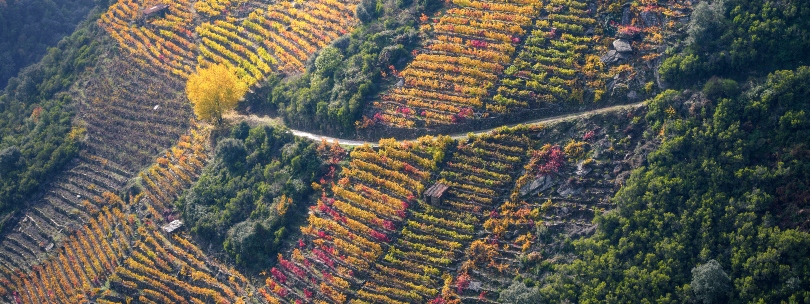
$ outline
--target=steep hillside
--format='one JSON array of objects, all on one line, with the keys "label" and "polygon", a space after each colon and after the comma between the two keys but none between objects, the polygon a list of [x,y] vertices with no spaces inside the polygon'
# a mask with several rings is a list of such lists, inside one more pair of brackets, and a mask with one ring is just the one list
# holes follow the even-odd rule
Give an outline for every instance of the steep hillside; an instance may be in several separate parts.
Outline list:
[{"label": "steep hillside", "polygon": [[76,158],[69,163],[62,173],[52,177],[49,183],[42,186],[39,194],[25,204],[26,208],[16,224],[2,242],[0,253],[6,261],[21,261],[14,266],[27,268],[35,262],[37,256],[45,254],[54,244],[58,245],[66,234],[76,229],[86,222],[90,210],[100,207],[94,200],[106,192],[118,192],[127,180],[133,177],[144,166],[150,163],[155,155],[171,146],[189,126],[190,108],[181,93],[180,83],[168,81],[146,74],[117,55],[109,53],[101,56],[92,75],[74,85],[71,94],[77,114],[73,123],[83,131],[77,136],[81,147]]},{"label": "steep hillside", "polygon": [[[810,73],[806,60],[810,10],[796,0],[631,1],[527,0],[201,0],[195,1],[117,0],[12,80],[0,99],[0,303],[383,303],[797,303],[810,301],[810,218],[808,214],[808,108]],[[324,134],[343,137],[340,144],[309,140]],[[783,36],[796,42],[780,45]]]},{"label": "steep hillside", "polygon": [[62,38],[70,35],[81,21],[85,20],[92,9],[106,9],[106,1],[78,0],[62,0],[58,1],[42,0],[5,0],[0,2],[0,88],[5,88],[8,80],[16,75],[23,68],[39,61],[50,47],[56,47]]},{"label": "steep hillside", "polygon": [[[311,209],[307,226],[302,228],[303,237],[294,243],[288,255],[279,257],[279,265],[271,269],[263,295],[284,302],[324,300],[398,303],[454,300],[497,301],[499,289],[509,285],[522,260],[521,254],[541,242],[534,234],[536,230],[548,231],[542,237],[558,246],[561,238],[586,235],[593,231],[590,221],[595,216],[613,208],[608,200],[622,184],[630,170],[643,164],[646,153],[657,146],[642,139],[644,107],[633,111],[608,114],[550,125],[501,129],[491,134],[454,141],[444,138],[425,137],[413,142],[380,141],[380,148],[362,147],[353,150],[335,185],[325,188],[323,195]],[[435,182],[449,187],[439,204],[421,196]],[[599,128],[605,122],[612,122],[611,128]]]},{"label": "steep hillside", "polygon": [[13,81],[0,95],[0,136],[0,163],[2,167],[0,178],[0,224],[3,228],[12,217],[12,213],[21,207],[46,179],[59,170],[77,153],[79,144],[84,131],[81,127],[73,124],[76,108],[67,92],[80,77],[89,77],[86,68],[96,60],[102,51],[101,32],[90,24],[84,23],[77,31],[63,41],[59,48],[52,49],[40,62],[22,71],[17,81]]},{"label": "steep hillside", "polygon": [[596,220],[599,227],[594,237],[573,243],[573,252],[581,252],[581,258],[554,268],[540,293],[550,301],[588,302],[615,299],[620,302],[665,301],[677,302],[708,301],[737,303],[794,301],[798,302],[810,300],[808,273],[810,265],[807,206],[806,118],[810,69],[802,67],[797,70],[775,72],[763,83],[751,83],[743,94],[730,94],[728,98],[707,99],[703,96],[665,92],[652,101],[646,119],[663,143],[660,149],[649,155],[649,164],[636,171],[614,198],[618,210]]}]

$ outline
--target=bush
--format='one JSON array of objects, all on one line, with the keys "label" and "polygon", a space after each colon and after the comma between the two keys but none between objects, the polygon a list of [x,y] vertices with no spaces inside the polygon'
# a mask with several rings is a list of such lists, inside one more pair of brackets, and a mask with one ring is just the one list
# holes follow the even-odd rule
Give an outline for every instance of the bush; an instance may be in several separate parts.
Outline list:
[{"label": "bush", "polygon": [[731,79],[728,79],[713,77],[705,84],[702,91],[706,97],[712,100],[717,100],[720,98],[729,98],[736,97],[739,93],[739,86],[737,82]]},{"label": "bush", "polygon": [[731,281],[727,274],[722,269],[720,265],[716,260],[712,259],[706,263],[695,267],[691,270],[692,276],[692,281],[690,285],[691,289],[695,294],[696,298],[706,304],[717,303],[724,303],[728,297],[728,295],[731,290]]},{"label": "bush", "polygon": [[240,167],[240,164],[243,163],[247,154],[246,152],[246,148],[243,142],[240,140],[232,138],[227,138],[222,140],[217,144],[216,151],[216,156],[220,159],[231,168],[236,168]]},{"label": "bush", "polygon": [[710,4],[706,1],[699,2],[694,8],[687,30],[688,35],[686,42],[701,50],[707,50],[716,44],[716,40],[722,35],[726,27],[725,22],[725,0],[715,0]]},{"label": "bush", "polygon": [[328,77],[332,75],[336,68],[340,65],[344,58],[339,49],[333,46],[329,46],[321,50],[319,54],[315,60],[315,64],[316,72],[321,75]]},{"label": "bush", "polygon": [[518,281],[516,280],[506,289],[501,292],[498,300],[503,303],[524,304],[531,304],[542,303],[542,299],[538,290],[536,287],[532,288],[527,287],[522,281]]}]

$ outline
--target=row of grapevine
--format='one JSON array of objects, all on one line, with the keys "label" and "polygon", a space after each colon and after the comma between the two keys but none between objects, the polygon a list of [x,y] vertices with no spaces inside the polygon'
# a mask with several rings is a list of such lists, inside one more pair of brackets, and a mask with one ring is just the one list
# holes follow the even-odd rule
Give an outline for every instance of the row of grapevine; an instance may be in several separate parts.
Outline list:
[{"label": "row of grapevine", "polygon": [[493,100],[505,110],[517,106],[535,106],[560,101],[572,101],[581,102],[588,96],[584,94],[593,94],[593,100],[598,101],[604,92],[608,75],[604,65],[597,54],[605,53],[606,47],[597,44],[600,38],[592,35],[593,29],[597,25],[596,12],[588,8],[588,2],[573,0],[551,0],[545,3],[541,18],[535,22],[531,34],[526,40],[524,47],[510,67],[505,70],[506,77],[502,81]]},{"label": "row of grapevine", "polygon": [[266,9],[258,9],[252,12],[241,22],[229,17],[200,25],[196,30],[201,39],[199,63],[203,65],[222,63],[235,67],[252,84],[274,72],[293,73],[302,72],[307,59],[318,50],[352,29],[356,20],[353,14],[356,1],[318,0],[317,1],[293,2],[284,1],[271,5]]},{"label": "row of grapevine", "polygon": [[[306,60],[318,50],[352,29],[356,21],[354,10],[357,1],[349,0],[283,1],[253,10],[242,19],[227,14],[219,16],[231,6],[231,1],[223,0],[198,1],[193,5],[188,1],[170,2],[168,12],[162,17],[142,17],[142,9],[152,6],[130,0],[119,0],[100,18],[99,23],[131,56],[130,60],[158,72],[170,73],[186,78],[198,66],[223,63],[232,67],[251,85],[272,73],[295,73],[303,71]],[[195,12],[217,19],[206,22],[201,22]],[[240,2],[237,9],[246,10],[246,3]]]},{"label": "row of grapevine", "polygon": [[[373,104],[377,112],[371,121],[384,125],[406,128],[435,127],[510,113],[515,115],[537,109],[548,108],[550,104],[570,106],[587,102],[599,102],[606,96],[635,91],[628,99],[637,98],[639,93],[648,94],[655,90],[654,83],[638,81],[642,72],[647,80],[652,75],[654,62],[661,54],[664,37],[677,29],[677,23],[671,19],[682,15],[671,10],[685,11],[681,4],[671,3],[663,7],[654,2],[634,3],[625,9],[611,2],[590,3],[584,0],[488,1],[454,0],[452,7],[434,19],[424,16],[422,29],[429,38],[424,48],[415,53],[415,60],[402,71],[394,74],[402,79],[400,84],[383,95]],[[617,38],[632,46],[632,52],[611,51],[613,55],[608,55],[609,45]]]},{"label": "row of grapevine", "polygon": [[[527,251],[536,242],[535,225],[544,225],[537,216],[538,210],[527,202],[515,203],[519,198],[520,190],[539,176],[557,174],[565,163],[565,155],[560,147],[547,144],[538,150],[530,150],[527,154],[532,158],[523,166],[524,174],[515,181],[514,186],[504,191],[510,194],[508,199],[481,217],[482,224],[480,228],[483,234],[466,248],[465,255],[455,273],[456,283],[456,297],[479,302],[488,302],[497,299],[499,289],[508,285],[517,273],[518,256]],[[537,142],[529,141],[527,147],[532,147]],[[469,288],[475,283],[475,288]]]},{"label": "row of grapevine", "polygon": [[240,0],[236,1],[230,0],[202,0],[194,2],[194,9],[202,19],[212,20],[211,19],[234,17],[237,18],[243,18],[252,11],[268,5],[264,0]]},{"label": "row of grapevine", "polygon": [[139,239],[134,241],[132,254],[115,268],[109,279],[109,289],[102,291],[95,300],[98,303],[129,303],[134,300],[143,303],[245,303],[243,297],[247,296],[249,283],[245,277],[237,272],[222,265],[203,259],[204,255],[199,249],[182,236],[174,235],[169,237],[160,232],[152,225],[145,225],[138,228]]},{"label": "row of grapevine", "polygon": [[[538,279],[551,271],[546,262],[572,259],[563,248],[572,239],[593,233],[593,217],[614,208],[609,200],[619,188],[616,178],[620,176],[628,176],[634,165],[627,163],[627,159],[644,152],[637,149],[640,139],[625,138],[617,142],[613,138],[621,138],[619,130],[612,134],[598,127],[581,133],[568,131],[561,136],[555,135],[556,142],[548,143],[541,140],[529,140],[527,154],[530,158],[522,168],[523,172],[508,191],[510,196],[489,212],[480,217],[481,223],[478,238],[467,247],[465,254],[454,274],[457,296],[465,302],[489,302],[497,300],[499,291],[510,285],[516,276]],[[539,129],[528,129],[528,138],[544,137]],[[552,127],[558,130],[566,130],[565,122]],[[628,113],[615,114],[630,122]],[[594,118],[591,124],[603,122],[604,117]],[[574,134],[575,138],[570,138],[568,134]]]},{"label": "row of grapevine", "polygon": [[[206,149],[210,127],[196,125],[187,135],[182,136],[176,146],[170,149],[142,174],[145,192],[133,197],[129,203],[125,203],[113,193],[106,192],[96,198],[88,207],[101,206],[91,213],[98,216],[89,219],[87,225],[69,236],[62,246],[51,253],[51,258],[43,264],[31,266],[34,275],[25,276],[19,265],[8,265],[4,263],[2,281],[7,288],[0,289],[0,295],[16,302],[35,303],[50,302],[71,303],[82,302],[98,297],[100,302],[115,300],[117,295],[121,295],[121,299],[134,295],[142,296],[149,300],[160,302],[162,298],[152,298],[158,293],[166,294],[164,290],[158,291],[145,289],[121,293],[104,289],[108,277],[114,281],[124,272],[138,262],[169,269],[169,262],[183,270],[181,263],[194,264],[186,268],[193,281],[188,285],[176,284],[170,288],[176,292],[180,288],[186,288],[193,293],[180,297],[190,299],[197,297],[203,301],[231,302],[245,294],[244,287],[248,285],[245,279],[235,272],[233,281],[219,276],[222,266],[211,264],[202,252],[181,236],[173,236],[174,242],[166,241],[167,237],[157,233],[158,221],[172,219],[171,212],[163,207],[174,200],[200,173],[207,158]],[[119,210],[134,208],[148,211],[140,215],[124,213]],[[152,206],[161,206],[162,215]],[[177,243],[180,247],[173,247],[169,243]],[[156,279],[148,282],[154,283],[162,281]],[[153,251],[161,253],[156,256]]]},{"label": "row of grapevine", "polygon": [[296,300],[313,301],[344,302],[357,296],[354,291],[361,285],[362,280],[377,273],[374,264],[391,244],[430,178],[450,141],[448,137],[425,137],[413,142],[397,142],[393,140],[381,140],[379,149],[368,146],[359,147],[352,151],[349,166],[343,169],[339,180],[311,208],[307,226],[301,228],[304,237],[297,242],[296,247],[287,257],[280,255],[278,266],[271,269],[265,288],[260,291],[267,301],[291,303]]},{"label": "row of grapevine", "polygon": [[208,144],[210,132],[212,127],[207,125],[194,125],[188,135],[181,136],[179,142],[162,156],[158,158],[154,164],[139,174],[143,186],[144,202],[147,207],[147,212],[158,222],[170,222],[176,218],[172,212],[170,203],[179,197],[185,189],[191,186],[196,179],[201,173],[208,160]]},{"label": "row of grapevine", "polygon": [[[380,123],[402,127],[417,127],[455,123],[465,119],[473,118],[493,107],[489,103],[491,95],[505,67],[511,60],[516,48],[525,36],[540,3],[534,0],[518,1],[486,1],[454,0],[453,7],[445,12],[432,24],[428,23],[422,27],[430,39],[411,64],[398,74],[404,81],[403,87],[393,89],[382,97],[381,101],[374,103],[379,112],[374,118]],[[431,19],[423,16],[423,22]]]},{"label": "row of grapevine", "polygon": [[105,206],[101,208],[96,217],[92,217],[85,226],[69,237],[60,248],[55,249],[51,257],[41,264],[32,266],[29,272],[15,271],[9,279],[0,279],[0,296],[18,303],[75,303],[87,301],[99,292],[105,280],[122,261],[131,250],[130,239],[134,236],[135,217],[124,213],[119,209],[129,205],[112,193],[105,193],[104,198]]},{"label": "row of grapevine", "polygon": [[186,129],[191,115],[190,107],[182,100],[172,93],[179,88],[177,81],[148,78],[148,72],[114,54],[107,54],[99,61],[109,63],[98,66],[97,76],[81,81],[81,89],[70,91],[82,119],[69,135],[83,143],[76,159],[49,183],[42,188],[43,196],[26,203],[29,207],[19,221],[13,224],[14,228],[5,233],[0,245],[0,275],[5,268],[27,270],[32,266],[49,257],[52,248],[58,248],[68,235],[79,229],[100,211],[104,192],[116,192],[138,171],[153,160],[154,155],[171,146]]},{"label": "row of grapevine", "polygon": [[193,64],[197,48],[193,32],[194,18],[191,2],[187,0],[173,1],[166,1],[168,11],[163,18],[146,18],[143,14],[143,10],[160,3],[129,0],[119,0],[109,8],[107,12],[102,15],[98,22],[118,43],[120,47],[127,50],[132,57],[127,59],[136,62],[141,66],[152,68],[155,72],[176,74],[181,77],[186,77],[193,72]]},{"label": "row of grapevine", "polygon": [[476,231],[481,230],[481,223],[495,206],[501,196],[507,193],[512,183],[510,177],[521,169],[518,164],[522,163],[529,141],[523,134],[503,130],[496,133],[474,137],[458,142],[451,158],[445,163],[438,182],[449,187],[439,206],[420,202],[415,206],[401,231],[400,236],[380,262],[375,265],[376,271],[358,293],[358,300],[365,302],[406,303],[436,301],[453,298],[456,281],[452,275],[457,266],[459,260],[476,237]]}]

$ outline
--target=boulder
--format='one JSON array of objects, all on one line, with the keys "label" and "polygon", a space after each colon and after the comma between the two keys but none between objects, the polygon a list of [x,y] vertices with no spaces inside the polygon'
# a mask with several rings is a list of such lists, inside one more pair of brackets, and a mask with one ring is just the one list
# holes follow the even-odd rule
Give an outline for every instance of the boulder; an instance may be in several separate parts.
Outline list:
[{"label": "boulder", "polygon": [[610,64],[616,63],[620,61],[620,60],[624,60],[628,59],[628,56],[622,53],[620,53],[615,50],[610,50],[607,54],[603,55],[600,59],[603,63]]},{"label": "boulder", "polygon": [[622,39],[616,39],[618,40],[614,40],[613,45],[616,51],[620,53],[627,53],[632,52],[632,48],[630,42],[626,40]]},{"label": "boulder", "polygon": [[586,165],[584,160],[577,163],[577,171],[574,173],[579,176],[584,176],[591,172],[592,170],[594,170]]},{"label": "boulder", "polygon": [[522,187],[519,192],[523,196],[544,191],[553,186],[554,182],[553,177],[549,175],[544,175],[537,178],[530,183]]},{"label": "boulder", "polygon": [[567,197],[580,194],[582,190],[578,188],[574,188],[574,186],[568,183],[566,183],[557,190],[557,191],[560,196]]}]

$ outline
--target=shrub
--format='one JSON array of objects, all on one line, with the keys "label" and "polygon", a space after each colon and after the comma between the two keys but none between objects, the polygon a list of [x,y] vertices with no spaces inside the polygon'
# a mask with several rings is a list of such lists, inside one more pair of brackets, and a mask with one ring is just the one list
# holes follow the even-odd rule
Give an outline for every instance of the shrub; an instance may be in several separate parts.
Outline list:
[{"label": "shrub", "polygon": [[702,91],[707,98],[714,100],[721,98],[729,98],[737,96],[739,93],[739,86],[737,82],[733,80],[713,77],[705,84]]},{"label": "shrub", "polygon": [[519,281],[514,281],[509,287],[500,293],[499,302],[505,303],[522,304],[528,304],[541,303],[542,301],[540,294],[536,288],[530,288],[526,286],[523,282]]},{"label": "shrub", "polygon": [[716,260],[712,259],[706,263],[695,267],[691,270],[692,276],[692,281],[690,285],[698,300],[704,303],[724,303],[731,289],[731,281],[727,274],[722,269],[720,265]]}]

